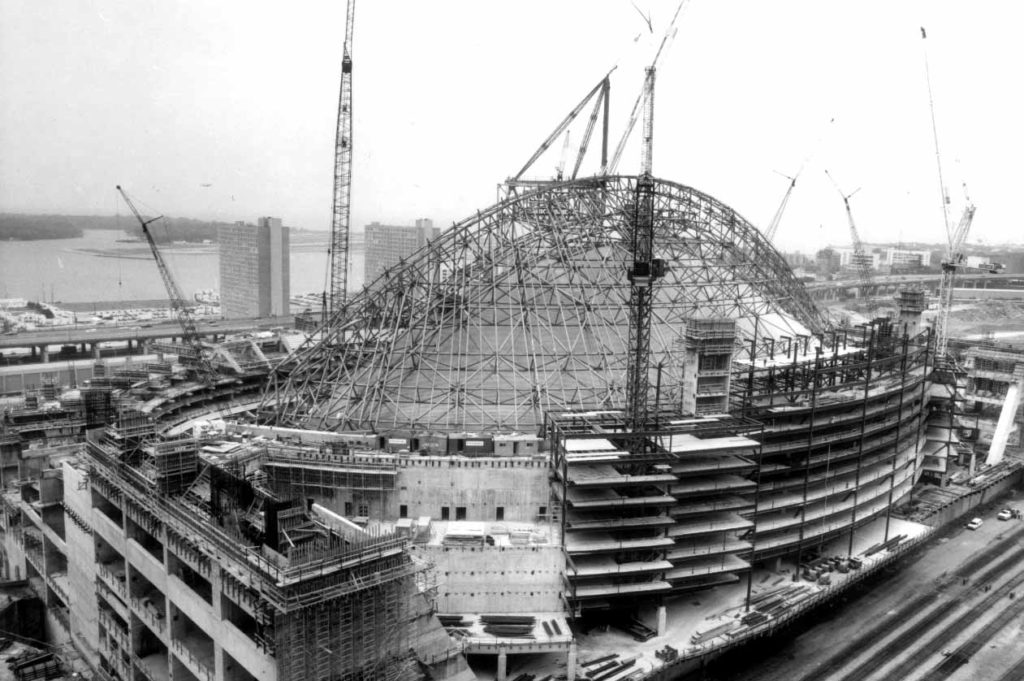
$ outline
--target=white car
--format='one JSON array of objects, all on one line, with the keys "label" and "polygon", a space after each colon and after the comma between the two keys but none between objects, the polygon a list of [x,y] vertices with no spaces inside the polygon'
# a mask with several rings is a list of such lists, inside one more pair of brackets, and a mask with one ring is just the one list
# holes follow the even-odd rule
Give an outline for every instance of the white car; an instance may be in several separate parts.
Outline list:
[{"label": "white car", "polygon": [[1003,521],[1010,520],[1012,517],[1012,511],[1009,509],[1003,509],[997,514],[997,519]]},{"label": "white car", "polygon": [[981,527],[983,523],[983,519],[975,517],[966,524],[966,528],[971,530],[975,530]]}]

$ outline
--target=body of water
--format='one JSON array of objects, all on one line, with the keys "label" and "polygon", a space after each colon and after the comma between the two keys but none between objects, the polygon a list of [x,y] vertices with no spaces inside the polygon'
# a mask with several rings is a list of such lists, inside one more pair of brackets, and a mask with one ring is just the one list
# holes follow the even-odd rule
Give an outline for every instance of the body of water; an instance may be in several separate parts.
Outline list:
[{"label": "body of water", "polygon": [[[122,231],[87,230],[81,238],[31,241],[0,241],[0,297],[65,302],[124,301],[166,298],[167,294],[156,264],[144,242],[117,243],[126,236]],[[214,245],[203,247],[166,246],[160,250],[179,288],[187,298],[200,289],[219,289],[218,248]],[[313,250],[297,244],[290,256],[290,291],[292,295],[323,291],[326,279],[327,257],[326,247]],[[364,251],[360,243],[350,250],[349,291],[355,291],[363,285]]]}]

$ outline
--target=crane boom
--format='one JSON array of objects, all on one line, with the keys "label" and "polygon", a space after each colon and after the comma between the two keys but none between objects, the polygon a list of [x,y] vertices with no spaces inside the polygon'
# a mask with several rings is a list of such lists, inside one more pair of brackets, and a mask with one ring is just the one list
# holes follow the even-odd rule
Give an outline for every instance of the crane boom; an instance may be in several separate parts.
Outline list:
[{"label": "crane boom", "polygon": [[575,164],[570,179],[576,179],[588,147],[599,113],[603,108],[604,114],[604,129],[602,141],[601,166],[605,165],[607,161],[607,126],[609,107],[610,80],[607,75],[602,83],[601,93],[596,101],[582,141],[579,147]]},{"label": "crane boom", "polygon": [[[581,101],[577,104],[544,141],[522,168],[511,178],[512,182],[520,180],[523,176],[554,142],[569,126],[581,112],[590,100],[599,95],[599,101],[606,100],[609,87],[610,72],[602,80],[595,85]],[[589,140],[589,130],[585,140]]]},{"label": "crane boom", "polygon": [[139,223],[146,238],[158,268],[183,334],[182,341],[191,351],[193,356],[185,359],[193,363],[203,380],[212,381],[216,376],[216,372],[205,352],[193,318],[184,299],[167,266],[148,227],[152,223],[162,218],[158,217],[146,221],[121,186],[117,184],[116,188]]},{"label": "crane boom", "polygon": [[799,173],[793,177],[786,176],[791,182],[782,200],[765,232],[765,237],[767,241],[774,243],[774,238],[791,195],[795,187]]},{"label": "crane boom", "polygon": [[330,257],[330,292],[326,307],[327,324],[340,325],[342,320],[337,319],[338,312],[345,306],[348,271],[350,203],[352,172],[352,46],[355,0],[348,0],[337,123],[336,136]]},{"label": "crane boom", "polygon": [[[614,175],[616,171],[626,144],[640,115],[642,106],[646,116],[647,110],[646,99],[654,90],[648,87],[648,78],[644,84],[627,121],[626,127],[609,164],[601,169],[601,174]],[[681,0],[663,37],[655,56],[650,65],[649,70],[653,73],[665,48],[675,36],[676,30],[675,25],[678,17],[688,0]]]}]

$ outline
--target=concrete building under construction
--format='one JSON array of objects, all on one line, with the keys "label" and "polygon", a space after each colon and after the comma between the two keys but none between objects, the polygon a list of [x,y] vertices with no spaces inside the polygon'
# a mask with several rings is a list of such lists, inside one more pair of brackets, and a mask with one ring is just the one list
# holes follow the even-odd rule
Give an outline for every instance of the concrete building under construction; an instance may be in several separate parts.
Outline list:
[{"label": "concrete building under construction", "polygon": [[[575,170],[554,180],[532,181],[511,177],[499,201],[431,239],[350,298],[345,293],[351,165],[351,24],[347,30],[337,145],[332,281],[324,321],[293,354],[248,338],[191,349],[191,374],[161,362],[104,376],[75,395],[51,395],[6,411],[0,435],[5,571],[8,579],[24,580],[46,606],[53,640],[70,643],[99,678],[336,681],[507,678],[511,658],[527,659],[531,673],[575,679],[589,663],[594,681],[672,677],[820,604],[889,562],[932,529],[896,512],[923,478],[944,484],[972,441],[962,419],[967,374],[936,348],[933,329],[922,327],[923,293],[906,292],[898,314],[848,329],[825,317],[768,239],[750,222],[713,196],[650,174],[654,65],[645,72],[642,173],[617,175],[607,144],[608,79],[598,84],[571,116],[595,100]],[[601,109],[606,113],[600,174],[578,178],[580,162]],[[1014,460],[989,467],[991,485],[1021,466]],[[629,634],[626,643],[607,634],[610,627]]]},{"label": "concrete building under construction", "polygon": [[[630,284],[623,276],[626,225],[634,208],[637,177],[613,177],[550,184],[520,191],[433,241],[348,303],[345,325],[288,358],[275,339],[234,339],[210,351],[220,377],[209,384],[164,361],[126,367],[69,393],[54,385],[6,410],[3,424],[4,541],[7,578],[25,578],[46,605],[53,640],[71,642],[97,674],[113,678],[505,678],[510,660],[529,653],[543,669],[564,669],[570,678],[610,643],[587,631],[596,623],[610,623],[665,647],[633,653],[659,671],[707,655],[777,621],[756,611],[764,574],[800,573],[803,597],[829,597],[816,564],[826,556],[857,564],[919,531],[896,512],[922,477],[943,482],[969,443],[961,416],[967,374],[935,355],[932,332],[919,324],[924,301],[909,293],[898,316],[847,330],[829,325],[761,234],[729,208],[694,189],[655,180],[656,247],[666,273],[653,288],[647,419],[638,429],[626,408]],[[754,609],[723,638],[687,609],[686,595],[699,590],[715,601]]]}]

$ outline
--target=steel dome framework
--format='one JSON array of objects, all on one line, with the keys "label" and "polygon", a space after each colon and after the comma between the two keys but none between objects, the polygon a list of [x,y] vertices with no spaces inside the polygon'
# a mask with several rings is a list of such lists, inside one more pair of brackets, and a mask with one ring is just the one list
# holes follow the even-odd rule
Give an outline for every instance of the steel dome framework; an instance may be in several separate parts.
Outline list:
[{"label": "steel dome framework", "polygon": [[[519,186],[504,200],[458,224],[365,287],[339,313],[344,324],[328,324],[329,331],[275,373],[264,396],[263,408],[275,412],[278,423],[332,430],[537,430],[547,410],[623,408],[625,401],[626,348],[629,330],[629,220],[634,210],[637,176],[614,176],[542,184],[526,192]],[[684,333],[688,318],[733,317],[748,349],[750,338],[817,333],[827,322],[779,253],[755,227],[723,203],[692,188],[663,180],[654,180],[655,256],[668,262],[668,272],[654,290],[651,331],[651,385],[661,385],[649,403],[672,407],[679,398]]]}]

